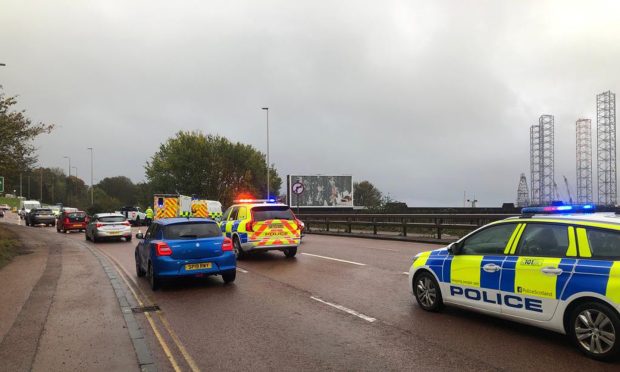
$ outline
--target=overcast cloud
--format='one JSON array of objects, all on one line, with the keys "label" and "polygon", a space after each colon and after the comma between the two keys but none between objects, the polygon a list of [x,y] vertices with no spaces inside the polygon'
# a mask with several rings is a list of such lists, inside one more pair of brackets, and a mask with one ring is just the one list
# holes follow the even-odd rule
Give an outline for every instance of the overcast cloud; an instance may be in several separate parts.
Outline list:
[{"label": "overcast cloud", "polygon": [[474,194],[484,207],[515,201],[520,172],[529,177],[529,128],[541,114],[555,114],[556,146],[556,181],[565,196],[561,175],[566,175],[575,193],[575,121],[582,117],[595,119],[595,94],[608,90],[617,92],[620,85],[620,2],[614,1],[258,1],[140,1],[134,0],[64,1],[4,0],[0,8],[0,63],[0,81],[6,94],[20,94],[20,104],[34,120],[58,124],[57,130],[37,141],[41,165],[67,169],[66,155],[70,155],[80,177],[89,180],[89,147],[95,147],[95,182],[107,176],[125,175],[136,181],[144,180],[144,165],[162,142],[179,130],[201,130],[253,145],[264,152],[266,145],[264,106],[270,106],[271,158],[281,175],[293,173],[352,174],[358,180],[370,180],[385,193],[412,206],[462,206],[463,191]]}]

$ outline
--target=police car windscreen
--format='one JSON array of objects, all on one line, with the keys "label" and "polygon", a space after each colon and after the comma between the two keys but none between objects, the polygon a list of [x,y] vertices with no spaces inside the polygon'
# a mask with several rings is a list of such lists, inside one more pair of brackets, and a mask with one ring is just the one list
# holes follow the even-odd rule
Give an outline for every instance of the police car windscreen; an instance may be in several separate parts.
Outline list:
[{"label": "police car windscreen", "polygon": [[184,223],[182,224],[178,224],[168,225],[164,227],[164,239],[174,240],[181,239],[194,239],[218,237],[222,236],[222,233],[219,227],[216,223]]},{"label": "police car windscreen", "polygon": [[293,214],[291,210],[288,206],[262,206],[260,207],[256,207],[252,209],[253,221],[262,221],[278,219],[281,220],[294,220]]}]

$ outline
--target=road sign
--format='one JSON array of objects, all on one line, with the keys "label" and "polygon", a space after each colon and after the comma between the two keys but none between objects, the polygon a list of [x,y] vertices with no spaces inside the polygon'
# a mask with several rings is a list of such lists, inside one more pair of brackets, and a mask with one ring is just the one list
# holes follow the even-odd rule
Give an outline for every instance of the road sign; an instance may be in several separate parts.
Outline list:
[{"label": "road sign", "polygon": [[0,193],[4,192],[4,177],[0,176]]},{"label": "road sign", "polygon": [[298,182],[294,184],[293,183],[292,189],[293,193],[299,195],[303,193],[305,188],[303,184],[304,183]]}]

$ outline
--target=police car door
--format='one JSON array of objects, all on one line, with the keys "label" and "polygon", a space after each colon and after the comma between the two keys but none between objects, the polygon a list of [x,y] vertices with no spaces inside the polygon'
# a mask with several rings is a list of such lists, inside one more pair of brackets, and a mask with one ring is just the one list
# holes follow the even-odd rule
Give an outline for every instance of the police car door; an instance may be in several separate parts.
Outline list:
[{"label": "police car door", "polygon": [[488,227],[473,234],[458,244],[457,254],[447,260],[444,264],[444,281],[449,283],[448,288],[441,291],[447,295],[446,301],[454,303],[497,313],[501,312],[500,281],[502,264],[506,257],[507,246],[511,243],[512,238],[517,229],[517,223],[503,223]]},{"label": "police car door", "polygon": [[238,207],[232,207],[225,213],[224,217],[228,217],[226,219],[221,222],[223,227],[224,232],[226,237],[232,238],[232,234],[233,226],[237,217],[238,209]]},{"label": "police car door", "polygon": [[568,249],[574,250],[576,243],[574,229],[568,225],[532,222],[527,224],[522,234],[516,250],[517,257],[511,257],[503,266],[502,290],[503,300],[502,313],[534,320],[545,321],[551,319],[555,312],[563,289],[571,274],[575,260],[566,258]]}]

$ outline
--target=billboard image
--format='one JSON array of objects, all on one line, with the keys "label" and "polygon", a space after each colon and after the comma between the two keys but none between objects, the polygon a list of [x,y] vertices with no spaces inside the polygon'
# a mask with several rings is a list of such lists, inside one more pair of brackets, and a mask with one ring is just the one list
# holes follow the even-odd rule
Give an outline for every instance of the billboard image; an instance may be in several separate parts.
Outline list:
[{"label": "billboard image", "polygon": [[[353,177],[350,175],[328,176],[324,175],[289,175],[288,182],[289,205],[294,206],[307,207],[334,207],[353,208]],[[293,191],[300,191],[299,184],[303,185],[301,194],[297,194]],[[295,185],[297,185],[296,190],[293,190]]]}]

